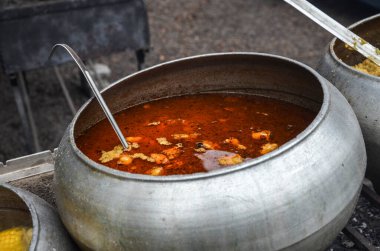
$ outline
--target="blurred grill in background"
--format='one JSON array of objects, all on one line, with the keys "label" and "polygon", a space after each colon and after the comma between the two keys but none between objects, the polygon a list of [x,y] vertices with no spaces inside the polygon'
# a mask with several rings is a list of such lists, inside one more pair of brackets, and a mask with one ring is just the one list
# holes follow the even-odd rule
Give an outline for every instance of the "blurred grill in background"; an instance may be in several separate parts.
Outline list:
[{"label": "blurred grill in background", "polygon": [[[27,151],[32,152],[40,151],[46,147],[41,148],[40,141],[34,115],[35,106],[33,107],[29,98],[29,89],[33,82],[29,82],[27,76],[29,71],[43,68],[49,65],[53,65],[55,75],[59,83],[72,115],[76,113],[76,107],[58,65],[70,61],[71,58],[64,54],[53,57],[50,63],[48,57],[53,45],[57,43],[65,43],[69,44],[78,50],[83,58],[87,59],[93,70],[94,75],[103,72],[107,73],[108,67],[95,65],[91,59],[128,49],[135,51],[137,59],[137,68],[141,69],[144,62],[145,53],[149,48],[149,35],[147,15],[144,2],[140,0],[127,1],[123,0],[115,0],[109,1],[101,0],[83,1],[5,1],[0,12],[0,34],[7,34],[0,39],[0,62],[4,73],[14,92],[14,97],[20,117],[25,136],[25,143]],[[58,144],[57,140],[52,140],[48,148],[53,148]],[[48,85],[54,84],[49,81]]]}]

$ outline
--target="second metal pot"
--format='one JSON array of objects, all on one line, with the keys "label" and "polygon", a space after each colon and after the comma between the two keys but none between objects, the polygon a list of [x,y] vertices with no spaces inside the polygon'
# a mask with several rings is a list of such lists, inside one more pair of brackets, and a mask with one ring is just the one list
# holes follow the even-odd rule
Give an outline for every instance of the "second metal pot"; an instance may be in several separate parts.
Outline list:
[{"label": "second metal pot", "polygon": [[79,250],[66,231],[57,213],[53,207],[37,196],[24,190],[12,186],[7,184],[0,185],[0,230],[4,230],[9,228],[23,226],[33,227],[33,233],[29,251],[52,250],[72,251]]},{"label": "second metal pot", "polygon": [[[346,98],[355,112],[361,127],[365,141],[368,159],[367,170],[366,176],[372,181],[377,192],[380,192],[380,77],[369,75],[352,68],[352,66],[358,64],[365,58],[355,51],[347,49],[342,41],[335,39],[330,44],[328,50],[322,59],[317,69],[319,73],[336,86]],[[361,21],[350,26],[350,29],[378,48],[380,48],[380,15],[376,15]]]}]

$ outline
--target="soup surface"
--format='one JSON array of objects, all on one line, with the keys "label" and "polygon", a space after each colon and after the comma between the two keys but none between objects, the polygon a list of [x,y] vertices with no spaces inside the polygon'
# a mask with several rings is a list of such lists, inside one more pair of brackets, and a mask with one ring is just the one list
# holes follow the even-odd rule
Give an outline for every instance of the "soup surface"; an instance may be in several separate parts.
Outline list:
[{"label": "soup surface", "polygon": [[245,161],[262,155],[274,150],[294,137],[306,128],[315,117],[316,113],[299,106],[279,100],[252,95],[230,94],[222,94],[218,93],[181,96],[158,100],[131,107],[114,115],[130,146],[129,151],[123,151],[119,141],[108,121],[104,120],[91,127],[75,140],[77,145],[82,152],[93,160],[114,169],[135,173],[153,175],[165,175],[188,174],[199,172],[205,172],[241,163]]}]

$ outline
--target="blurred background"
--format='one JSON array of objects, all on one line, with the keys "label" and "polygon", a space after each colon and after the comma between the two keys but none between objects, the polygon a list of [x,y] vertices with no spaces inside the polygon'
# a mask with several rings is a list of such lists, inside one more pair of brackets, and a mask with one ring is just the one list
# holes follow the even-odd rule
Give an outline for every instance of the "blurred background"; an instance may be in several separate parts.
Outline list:
[{"label": "blurred background", "polygon": [[[276,0],[175,0],[146,0],[150,38],[149,51],[146,55],[145,68],[170,60],[200,54],[219,52],[263,52],[289,57],[315,67],[327,48],[327,45],[332,38],[330,34],[282,1]],[[52,67],[45,67],[26,71],[24,76],[37,131],[37,135],[41,150],[53,149],[57,146],[64,131],[72,119],[73,115],[65,99],[57,78]],[[28,146],[28,142],[17,107],[14,92],[7,74],[0,72],[0,162],[36,151]],[[98,51],[100,55],[85,57],[98,66],[98,70],[105,83],[110,83],[137,71],[137,61],[134,49],[113,53]],[[376,7],[378,1],[364,0],[336,0],[332,1],[314,0],[312,3],[346,26],[380,11]],[[77,67],[72,63],[65,63],[58,67],[62,77],[66,83],[68,91],[73,100],[75,108],[78,109],[89,97],[82,85]],[[0,11],[8,10],[45,2],[54,2],[54,0],[1,0]],[[0,41],[10,34],[2,32],[0,36]],[[85,31],[86,27],[77,27]],[[38,28],[44,30],[43,26]],[[55,2],[65,2],[60,0]]]}]

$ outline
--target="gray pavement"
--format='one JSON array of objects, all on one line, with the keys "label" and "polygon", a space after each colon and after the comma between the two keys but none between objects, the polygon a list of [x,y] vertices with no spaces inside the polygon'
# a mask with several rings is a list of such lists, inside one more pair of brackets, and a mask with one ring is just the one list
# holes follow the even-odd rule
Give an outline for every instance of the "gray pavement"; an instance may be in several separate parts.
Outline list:
[{"label": "gray pavement", "polygon": [[[161,62],[178,58],[205,53],[239,51],[263,52],[281,55],[295,59],[314,67],[322,56],[328,43],[332,36],[292,8],[279,0],[168,0],[147,0],[148,12],[150,24],[152,50],[147,57],[147,66],[151,66]],[[51,68],[29,72],[27,76],[30,94],[39,132],[39,137],[43,149],[51,149],[57,146],[60,138],[72,117],[63,97],[57,81],[52,74]],[[0,74],[0,162],[29,153],[25,150],[25,140],[10,85],[5,80],[4,76]],[[316,0],[312,2],[341,22],[347,25],[363,18],[377,13],[378,11],[361,3],[357,0]],[[108,80],[113,81],[136,71],[134,52],[122,52],[93,60],[109,65],[113,73]],[[61,67],[77,107],[81,105],[87,98],[82,92],[79,86],[78,70],[71,64],[67,64]]]}]

